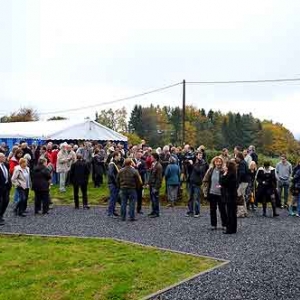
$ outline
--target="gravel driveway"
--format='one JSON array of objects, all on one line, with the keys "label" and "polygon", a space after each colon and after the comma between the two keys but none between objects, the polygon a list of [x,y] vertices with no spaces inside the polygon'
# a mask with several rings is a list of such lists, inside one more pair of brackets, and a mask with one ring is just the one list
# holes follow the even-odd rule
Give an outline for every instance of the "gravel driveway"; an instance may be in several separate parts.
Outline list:
[{"label": "gravel driveway", "polygon": [[[209,213],[207,209],[203,209],[200,218],[192,218],[184,216],[186,210],[181,208],[171,209],[163,209],[160,219],[149,219],[146,215],[138,216],[138,222],[123,222],[118,219],[107,218],[104,208],[94,207],[87,211],[62,206],[56,207],[47,216],[33,216],[31,211],[26,218],[15,217],[9,211],[6,216],[6,225],[0,227],[0,232],[82,236],[97,237],[112,237],[145,244],[224,259],[230,260],[230,264],[198,277],[163,294],[159,299],[226,299],[251,299],[255,300],[280,299],[300,299],[300,218],[288,217],[287,211],[281,210],[279,218],[261,217],[261,211],[254,213],[247,218],[238,220],[238,233],[234,235],[223,235],[222,230],[210,231]],[[271,216],[271,210],[267,213]]]}]

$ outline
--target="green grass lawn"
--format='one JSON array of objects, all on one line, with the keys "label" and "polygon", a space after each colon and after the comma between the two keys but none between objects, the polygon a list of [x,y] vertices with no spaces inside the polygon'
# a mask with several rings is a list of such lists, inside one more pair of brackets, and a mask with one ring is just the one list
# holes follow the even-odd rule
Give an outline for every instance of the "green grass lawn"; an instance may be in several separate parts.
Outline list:
[{"label": "green grass lawn", "polygon": [[138,299],[193,275],[218,265],[220,261],[207,258],[198,257],[170,252],[107,239],[56,238],[25,236],[0,236],[0,300],[36,300],[53,299],[57,300],[96,299],[102,300],[109,299]]}]

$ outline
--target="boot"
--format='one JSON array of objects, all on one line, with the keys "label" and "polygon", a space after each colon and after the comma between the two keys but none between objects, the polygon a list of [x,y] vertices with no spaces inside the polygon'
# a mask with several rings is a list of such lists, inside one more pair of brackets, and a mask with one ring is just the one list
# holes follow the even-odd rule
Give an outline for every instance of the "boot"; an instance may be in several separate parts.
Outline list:
[{"label": "boot", "polygon": [[276,217],[280,215],[276,213],[276,204],[274,203],[272,203],[273,217]]},{"label": "boot", "polygon": [[264,203],[262,204],[263,208],[263,217],[266,217],[266,207],[267,209],[266,203]]}]

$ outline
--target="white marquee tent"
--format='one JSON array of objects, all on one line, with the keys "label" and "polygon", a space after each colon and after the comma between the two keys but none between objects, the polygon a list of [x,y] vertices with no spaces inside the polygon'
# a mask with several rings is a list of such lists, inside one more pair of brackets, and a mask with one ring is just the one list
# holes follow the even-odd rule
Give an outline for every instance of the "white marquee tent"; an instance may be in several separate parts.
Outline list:
[{"label": "white marquee tent", "polygon": [[29,142],[35,141],[58,140],[86,140],[105,141],[110,140],[114,141],[127,142],[127,137],[108,128],[92,120],[79,121],[63,120],[59,120],[55,121],[47,121],[25,122],[4,123],[0,123],[0,141],[5,141],[10,147],[16,142],[20,140],[25,140]]}]

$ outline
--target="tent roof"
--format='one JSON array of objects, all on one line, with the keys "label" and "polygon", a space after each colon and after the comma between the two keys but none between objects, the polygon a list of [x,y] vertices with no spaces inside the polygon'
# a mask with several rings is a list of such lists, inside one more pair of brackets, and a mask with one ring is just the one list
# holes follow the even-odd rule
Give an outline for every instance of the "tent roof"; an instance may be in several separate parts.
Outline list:
[{"label": "tent roof", "polygon": [[127,141],[127,137],[124,136],[94,121],[88,120],[83,121],[61,120],[55,121],[46,121],[24,122],[0,123],[0,138],[40,139],[43,140],[102,140]]}]

